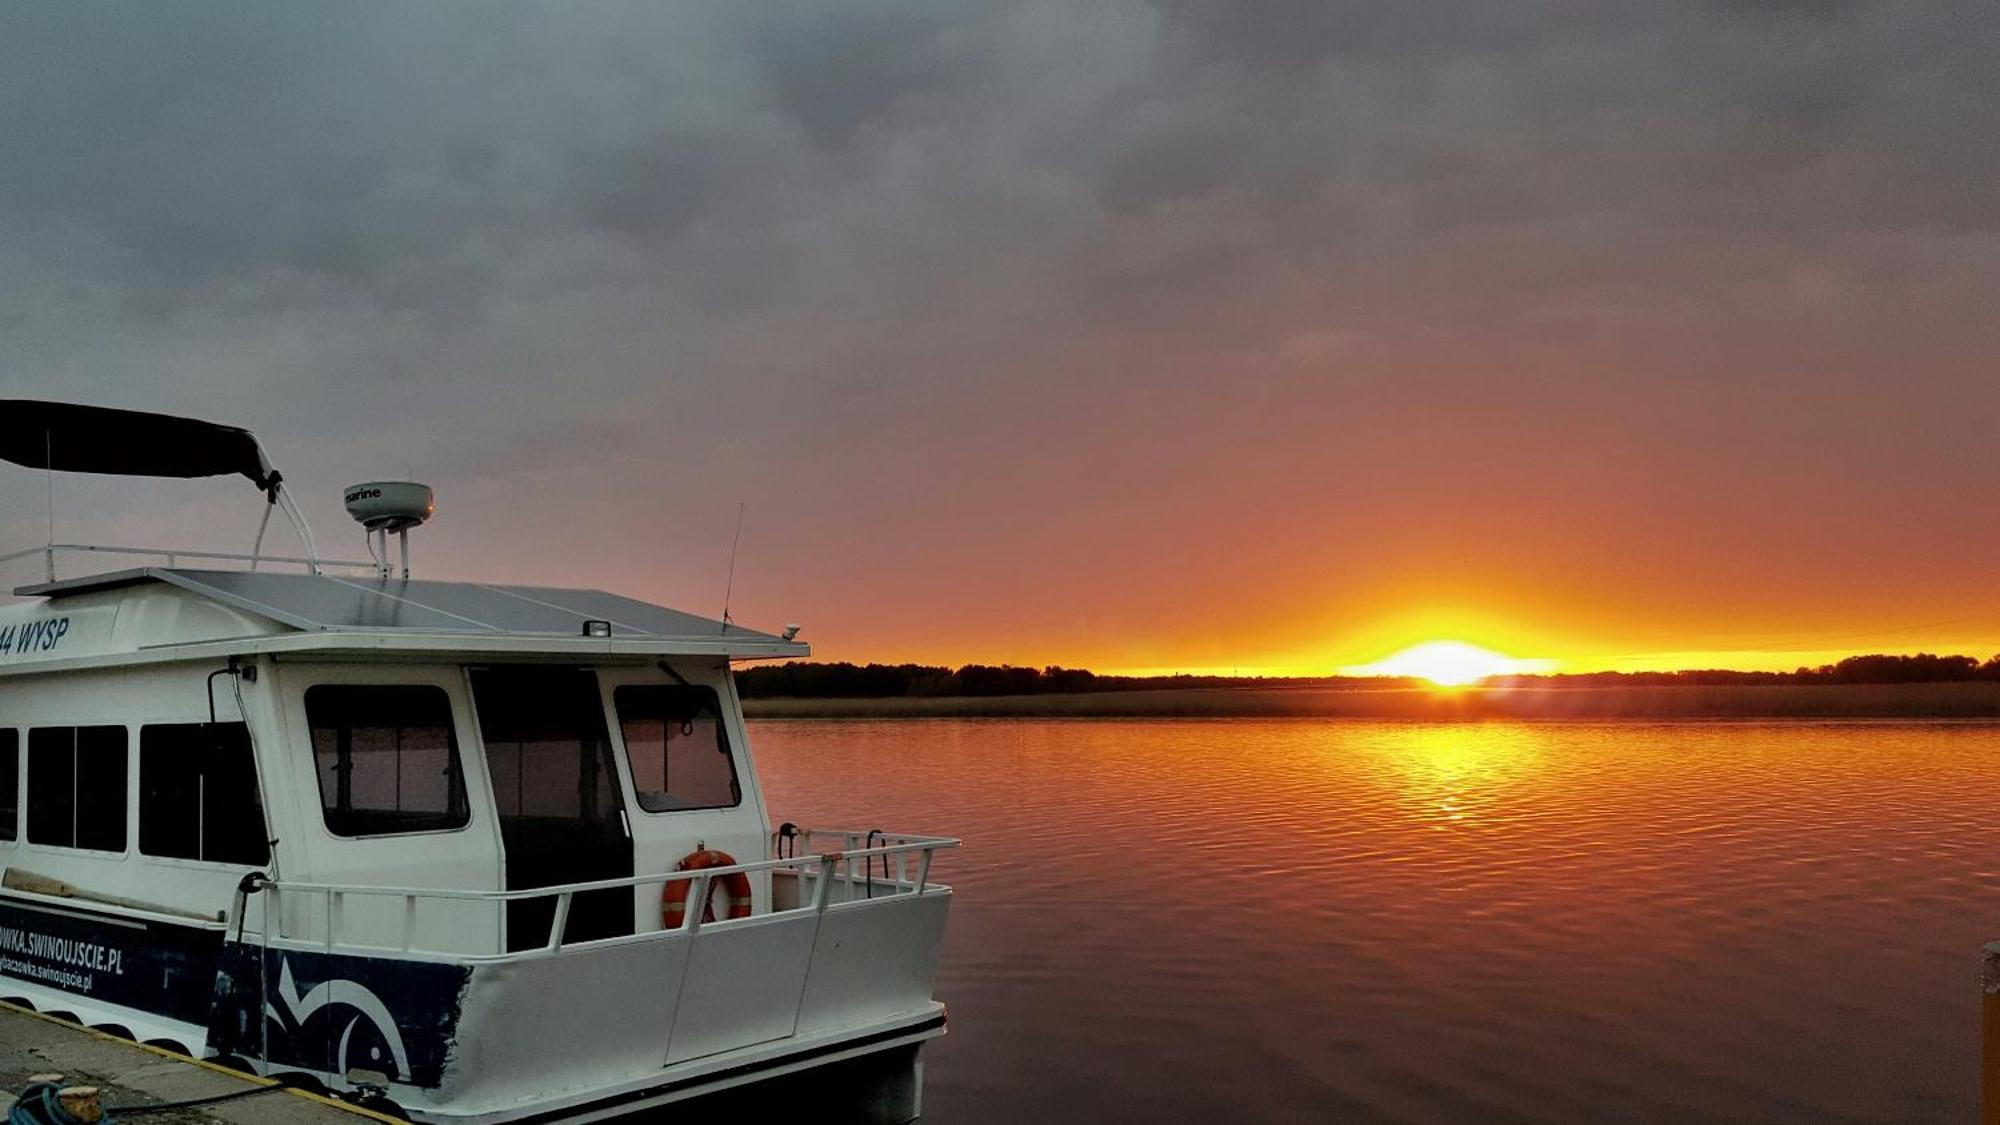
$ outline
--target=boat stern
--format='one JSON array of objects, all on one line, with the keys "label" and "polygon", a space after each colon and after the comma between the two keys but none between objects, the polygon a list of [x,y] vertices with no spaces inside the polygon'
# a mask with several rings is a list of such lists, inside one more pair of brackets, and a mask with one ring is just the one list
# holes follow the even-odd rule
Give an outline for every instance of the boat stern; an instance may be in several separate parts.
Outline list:
[{"label": "boat stern", "polygon": [[[690,909],[677,927],[584,942],[562,940],[569,897],[605,888],[601,882],[520,892],[459,892],[263,883],[259,893],[318,902],[319,910],[271,909],[271,918],[306,918],[317,932],[241,936],[226,950],[210,1050],[252,1061],[264,1071],[305,1070],[340,1088],[356,1069],[386,1074],[392,1099],[420,1120],[485,1123],[524,1119],[587,1121],[824,1068],[846,1089],[825,1090],[870,1120],[907,1121],[921,1108],[920,1044],[944,1032],[945,1009],[932,995],[952,893],[927,877],[932,855],[955,839],[877,836],[879,845],[800,854],[731,867],[613,881],[614,886],[672,882],[703,903],[710,882],[736,872],[769,874],[771,909],[747,917],[712,920]],[[548,944],[503,954],[451,954],[359,942],[340,925],[351,899],[400,898],[412,934],[428,901],[491,900],[497,908],[528,893],[556,900]],[[393,912],[353,909],[354,918],[381,918]],[[865,842],[851,833],[832,833],[841,842]]]}]

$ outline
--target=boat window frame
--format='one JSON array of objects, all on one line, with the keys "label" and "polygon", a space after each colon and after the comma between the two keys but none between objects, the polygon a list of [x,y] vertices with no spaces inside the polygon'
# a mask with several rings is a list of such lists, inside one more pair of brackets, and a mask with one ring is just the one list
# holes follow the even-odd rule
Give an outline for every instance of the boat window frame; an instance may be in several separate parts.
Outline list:
[{"label": "boat window frame", "polygon": [[5,826],[9,834],[0,838],[0,848],[17,848],[24,842],[25,832],[26,742],[25,728],[16,726],[0,727],[0,731],[13,736],[15,804],[12,823]]},{"label": "boat window frame", "polygon": [[[57,722],[23,725],[20,743],[20,778],[19,840],[34,849],[106,860],[129,859],[136,855],[137,840],[136,816],[137,794],[133,728],[129,722]],[[122,734],[125,766],[122,798],[123,810],[123,847],[117,850],[81,846],[74,843],[78,821],[72,807],[71,844],[36,841],[29,837],[29,809],[33,733],[43,730],[67,730],[71,732],[72,769],[75,770],[76,732],[85,729],[119,730]],[[79,774],[73,773],[71,802],[76,803],[75,778]]]},{"label": "boat window frame", "polygon": [[[482,771],[485,775],[486,793],[497,825],[506,818],[523,814],[509,813],[501,803],[497,780],[493,772],[492,748],[480,708],[476,678],[479,672],[503,668],[539,668],[588,674],[592,681],[592,693],[598,704],[599,717],[604,733],[604,749],[619,803],[619,811],[629,817],[632,799],[624,764],[620,757],[622,743],[618,740],[616,717],[608,708],[603,669],[597,665],[522,661],[489,662],[463,664],[466,696],[469,704]],[[501,739],[502,744],[515,740]]]},{"label": "boat window frame", "polygon": [[[650,817],[664,817],[709,812],[729,812],[744,809],[748,797],[744,780],[747,764],[739,753],[738,740],[731,733],[729,696],[714,685],[697,681],[648,679],[632,680],[621,679],[603,684],[604,701],[630,791],[631,806]],[[734,800],[729,803],[701,805],[682,808],[652,809],[645,806],[643,793],[638,786],[635,760],[624,731],[624,721],[617,702],[617,694],[620,690],[653,688],[682,689],[705,691],[711,698],[715,706],[716,728],[723,755],[729,763]]]},{"label": "boat window frame", "polygon": [[[131,748],[134,794],[134,809],[132,819],[134,830],[133,851],[148,862],[234,872],[266,867],[273,861],[271,795],[258,754],[256,739],[246,718],[220,720],[213,724],[201,719],[190,721],[161,720],[136,723],[137,737]],[[242,727],[245,750],[256,790],[258,815],[264,843],[264,859],[254,862],[226,861],[149,852],[144,848],[145,802],[144,776],[146,731],[156,727],[204,727],[209,725]]]},{"label": "boat window frame", "polygon": [[[771,825],[762,783],[757,774],[734,678],[726,659],[711,663],[695,658],[684,663],[664,660],[596,665],[603,706],[617,755],[628,806],[644,816],[644,824],[658,826],[647,831],[673,830],[672,817],[715,818],[725,826],[732,824],[731,818],[753,813],[767,834]],[[616,711],[613,693],[619,686],[688,683],[714,690],[722,709],[723,729],[740,789],[740,800],[736,805],[714,808],[649,812],[640,805],[628,749]],[[707,831],[707,825],[695,824],[693,831]]]},{"label": "boat window frame", "polygon": [[[345,844],[451,835],[473,831],[482,818],[475,790],[484,782],[484,773],[472,774],[467,763],[468,730],[465,696],[461,685],[446,676],[431,674],[409,675],[401,670],[377,666],[361,666],[350,675],[331,674],[329,669],[318,668],[290,694],[289,706],[295,714],[302,737],[297,740],[304,753],[304,768],[310,775],[310,784],[303,788],[311,809],[319,815],[307,817],[327,839]],[[376,833],[347,834],[336,831],[326,818],[327,807],[320,780],[307,694],[321,686],[348,688],[429,688],[443,693],[450,722],[451,749],[460,785],[464,811],[462,822],[451,826]]]}]

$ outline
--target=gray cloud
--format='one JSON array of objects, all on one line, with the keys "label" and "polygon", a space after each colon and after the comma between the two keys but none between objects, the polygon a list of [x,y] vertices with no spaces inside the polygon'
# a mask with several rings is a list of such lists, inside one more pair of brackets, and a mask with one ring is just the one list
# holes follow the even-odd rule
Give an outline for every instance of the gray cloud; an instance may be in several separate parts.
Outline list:
[{"label": "gray cloud", "polygon": [[[1685,400],[1683,387],[1732,384],[1737,418],[1777,419],[1817,395],[1865,426],[1904,425],[1853,387],[1890,374],[1925,417],[1992,410],[1965,356],[1989,347],[2000,158],[1992,21],[1978,4],[1533,4],[1115,3],[335,7],[20,5],[0,54],[0,389],[226,416],[268,432],[317,478],[410,467],[457,485],[474,519],[604,492],[607,465],[640,487],[637,517],[586,498],[573,517],[640,556],[674,519],[711,520],[715,492],[756,497],[836,572],[768,592],[808,600],[883,561],[850,528],[906,540],[963,512],[987,513],[996,532],[966,528],[968,557],[1006,555],[1034,523],[1072,531],[1130,506],[1159,475],[1239,501],[1280,475],[1326,478],[1398,443],[1504,467],[1524,432],[1557,441],[1598,414],[1652,418],[1633,442],[1665,456],[1701,432],[1733,473],[1754,477],[1778,456]],[[1163,511],[1128,528],[1135,550],[1175,544],[1177,520]],[[1783,453],[1834,469],[1836,445],[1807,434]],[[1423,423],[1477,401],[1483,426]],[[519,566],[546,579],[554,550],[525,552]],[[1912,415],[1908,456],[1935,454]],[[35,505],[0,499],[11,531]],[[662,581],[694,581],[700,566],[680,559]],[[1560,492],[1566,469],[1518,482]]]}]

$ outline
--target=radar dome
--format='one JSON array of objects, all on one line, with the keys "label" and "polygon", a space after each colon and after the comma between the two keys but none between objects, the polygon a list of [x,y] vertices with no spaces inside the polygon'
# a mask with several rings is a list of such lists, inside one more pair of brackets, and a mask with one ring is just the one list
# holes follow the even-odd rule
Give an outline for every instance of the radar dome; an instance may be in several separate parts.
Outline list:
[{"label": "radar dome", "polygon": [[434,513],[434,494],[430,487],[419,483],[403,481],[378,481],[349,486],[344,492],[345,505],[349,515],[371,532],[380,531],[401,532],[424,523]]}]

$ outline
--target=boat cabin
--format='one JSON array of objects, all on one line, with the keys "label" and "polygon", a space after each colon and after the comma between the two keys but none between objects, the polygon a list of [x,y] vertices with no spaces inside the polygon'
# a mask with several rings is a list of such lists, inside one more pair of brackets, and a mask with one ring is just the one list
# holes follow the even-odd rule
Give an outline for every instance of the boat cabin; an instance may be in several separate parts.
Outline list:
[{"label": "boat cabin", "polygon": [[248,557],[173,551],[247,566],[198,569],[166,564],[56,579],[57,543],[45,546],[47,573],[0,614],[0,996],[193,1054],[217,1056],[266,1073],[299,1072],[431,1121],[597,1120],[702,1093],[840,1062],[877,1062],[864,1097],[880,1121],[916,1115],[922,1042],[943,1032],[943,1007],[930,996],[951,891],[930,878],[931,859],[952,839],[775,825],[762,796],[730,671],[732,660],[805,656],[797,641],[599,591],[410,579],[383,564],[394,518],[370,527],[372,561],[343,576],[309,547],[295,574],[266,571],[260,544]]}]

